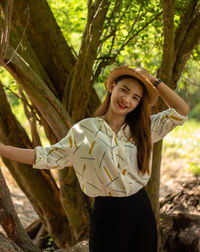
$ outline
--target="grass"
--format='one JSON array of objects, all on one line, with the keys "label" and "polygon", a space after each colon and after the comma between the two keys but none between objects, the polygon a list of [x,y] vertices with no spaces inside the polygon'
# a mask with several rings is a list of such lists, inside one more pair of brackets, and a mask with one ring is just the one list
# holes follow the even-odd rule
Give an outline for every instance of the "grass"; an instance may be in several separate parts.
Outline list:
[{"label": "grass", "polygon": [[187,167],[187,172],[191,172],[195,175],[200,175],[200,167],[199,163],[200,157],[200,122],[198,122],[194,120],[189,120],[185,122],[183,126],[178,126],[164,138],[163,151],[163,156],[170,161],[171,160],[177,159],[177,161],[181,159],[183,162]]}]

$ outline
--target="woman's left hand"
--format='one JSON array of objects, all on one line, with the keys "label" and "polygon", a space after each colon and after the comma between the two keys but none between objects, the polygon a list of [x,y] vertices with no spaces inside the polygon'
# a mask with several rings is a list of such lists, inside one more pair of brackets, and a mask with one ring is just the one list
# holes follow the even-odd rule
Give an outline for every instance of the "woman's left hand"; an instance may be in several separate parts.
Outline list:
[{"label": "woman's left hand", "polygon": [[149,75],[149,79],[151,82],[152,83],[153,83],[159,79],[154,76],[150,74]]}]

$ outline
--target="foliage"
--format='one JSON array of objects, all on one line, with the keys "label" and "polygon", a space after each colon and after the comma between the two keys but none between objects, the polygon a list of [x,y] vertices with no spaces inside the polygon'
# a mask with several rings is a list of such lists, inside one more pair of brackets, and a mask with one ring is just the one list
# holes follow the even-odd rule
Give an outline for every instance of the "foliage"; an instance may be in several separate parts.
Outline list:
[{"label": "foliage", "polygon": [[198,120],[200,120],[200,105],[199,100],[200,102],[200,91],[199,93],[200,86],[199,81],[200,77],[199,62],[195,59],[197,58],[192,57],[188,62],[185,67],[179,80],[177,90],[180,95],[186,100],[187,100],[190,106],[191,111],[190,109],[189,117]]},{"label": "foliage", "polygon": [[58,249],[54,242],[53,243],[53,239],[49,236],[51,235],[48,235],[45,237],[47,240],[46,248],[42,251],[47,252],[52,252],[56,250],[57,249]]},{"label": "foliage", "polygon": [[[25,128],[27,131],[27,121],[28,123],[26,116],[24,112],[23,106],[18,96],[18,90],[19,86],[18,84],[10,74],[5,69],[1,67],[0,70],[0,80],[4,87],[6,94],[8,100],[10,104],[12,112],[16,115],[17,118],[20,122]],[[28,127],[28,131],[30,135],[30,130]]]},{"label": "foliage", "polygon": [[[102,58],[111,57],[115,55],[119,49],[130,36],[135,34],[157,13],[161,12],[162,8],[160,1],[131,1],[129,0],[123,1],[121,5],[112,0],[111,5],[104,24],[102,36],[102,44],[99,49],[99,53],[96,62],[95,67],[97,67]],[[148,69],[151,73],[156,75],[160,65],[162,55],[161,54],[163,41],[162,30],[162,16],[160,15],[141,32],[140,35],[130,40],[129,45],[123,47],[120,53],[116,56],[115,63],[118,65],[123,64],[130,65],[134,67],[141,66]],[[87,0],[72,0],[68,1],[60,0],[48,0],[49,5],[66,40],[74,49],[78,55],[82,36],[87,20]],[[200,45],[193,53],[193,55],[185,67],[177,86],[178,93],[189,102],[191,109],[189,117],[200,120],[200,103],[199,105],[200,96],[198,82],[200,77],[198,60],[200,56]],[[5,86],[8,99],[14,113],[22,124],[27,126],[27,120],[24,114],[22,106],[18,97],[13,93],[17,93],[18,85],[11,75],[1,67],[0,72],[0,79]],[[104,83],[105,77],[113,66],[108,66],[99,77],[96,81],[94,86],[101,100],[103,100],[105,93]],[[175,16],[175,28],[179,25],[181,16],[187,5],[187,1],[176,1]],[[117,29],[115,36],[111,36],[112,32]],[[112,15],[115,8],[119,9]]]},{"label": "foliage", "polygon": [[77,53],[78,53],[82,36],[87,19],[87,0],[70,0],[66,1],[62,0],[48,0],[48,2],[50,6],[56,20],[67,42],[73,47],[76,52]]},{"label": "foliage", "polygon": [[[22,41],[27,45],[27,50],[17,52],[8,64],[8,59],[16,47],[15,36],[20,38],[26,22],[25,15],[20,15],[24,9],[23,1],[14,1],[10,41],[8,53],[3,59],[7,63],[7,68],[19,82],[32,102],[34,113],[38,113],[49,139],[53,143],[64,136],[73,123],[93,113],[92,109],[100,103],[93,89],[94,82],[101,100],[105,92],[103,85],[106,75],[114,65],[122,65],[141,66],[149,69],[151,73],[156,75],[160,67],[160,77],[164,76],[164,80],[170,79],[172,72],[177,74],[172,81],[176,83],[186,61],[190,55],[191,50],[199,40],[198,26],[193,25],[193,40],[187,41],[188,37],[182,34],[184,39],[179,41],[181,46],[189,44],[190,48],[184,49],[176,58],[174,47],[178,44],[173,41],[176,29],[182,21],[184,10],[194,10],[187,7],[187,1],[171,1],[176,3],[175,10],[168,1],[126,0],[83,0],[77,1],[73,0],[65,1],[47,0],[62,32],[60,32],[45,0],[29,1],[30,11],[30,21]],[[40,217],[44,222],[55,242],[61,246],[67,241],[77,241],[86,235],[89,227],[89,214],[91,209],[87,198],[82,197],[81,190],[76,180],[71,168],[59,171],[59,191],[54,185],[51,173],[37,171],[37,177],[27,175],[26,168],[20,170],[20,176],[11,165],[9,166],[16,178],[23,182],[23,189],[27,191],[27,195],[33,200]],[[195,151],[189,148],[187,153],[184,152],[184,147],[189,146],[190,140],[185,143],[182,139],[177,142],[169,142],[169,158],[185,158],[185,154]],[[154,155],[156,161],[153,165],[152,174],[153,182],[151,199],[156,199],[152,204],[159,217],[158,194],[159,176],[154,177],[154,171],[159,175],[159,155]],[[5,87],[13,105],[19,104],[19,100],[13,94],[13,90],[17,92],[17,84],[7,77],[6,72],[1,73],[6,82]],[[8,138],[10,144],[30,146],[27,138],[27,143],[23,142],[27,137],[24,133],[22,141],[21,127],[18,134],[12,135],[3,132],[3,138]],[[196,66],[192,63],[185,68],[185,74],[179,84],[180,92],[186,92],[187,80],[193,80],[192,72]],[[32,126],[34,146],[39,142],[35,125],[35,117],[32,113],[29,117]],[[198,101],[195,87],[189,84],[188,89]],[[46,190],[43,197],[38,197],[38,187]],[[196,159],[192,159],[189,166],[196,170]],[[9,105],[5,117],[3,123],[9,122]],[[49,192],[48,188],[52,188],[51,201],[46,201]],[[3,126],[12,133],[12,123]],[[175,24],[173,28],[173,19],[168,20],[168,13],[172,18],[174,10]],[[163,3],[164,33],[163,37],[162,10],[161,1]],[[160,155],[160,142],[155,145]],[[198,59],[198,48],[194,53],[194,57]],[[52,215],[46,209],[53,209]],[[20,126],[13,121],[16,129]],[[32,186],[35,178],[37,186]],[[200,77],[195,74],[195,81]],[[61,194],[62,203],[57,193]],[[45,9],[38,10],[41,5]],[[66,216],[69,220],[69,225],[66,221]],[[80,230],[83,226],[87,230]],[[63,218],[54,218],[55,215]],[[179,53],[181,47],[177,46]],[[190,13],[190,18],[195,16]],[[59,228],[60,234],[56,233]],[[53,208],[59,204],[60,207]],[[41,175],[40,183],[38,179]]]},{"label": "foliage", "polygon": [[191,162],[188,164],[190,165],[189,170],[193,172],[194,175],[200,175],[200,167],[199,163],[195,162],[197,163]]},{"label": "foliage", "polygon": [[[31,131],[29,123],[24,111],[24,108],[22,104],[21,100],[18,96],[18,91],[19,85],[9,73],[9,72],[4,69],[5,68],[0,67],[0,82],[3,84],[6,95],[11,109],[13,113],[24,128],[31,139]],[[49,143],[49,142],[45,134],[43,127],[38,123],[38,127],[39,133],[41,137],[41,141],[43,145],[43,146],[47,146]]]},{"label": "foliage", "polygon": [[[158,16],[152,25],[151,21],[161,10],[160,1],[132,1],[128,0],[124,1],[116,1],[112,0],[104,25],[101,40],[102,43],[98,51],[98,55],[95,68],[97,68],[98,63],[104,59],[108,60],[116,55],[116,59],[115,60],[116,64],[126,64],[134,66],[137,66],[141,64],[140,62],[145,62],[143,66],[152,66],[151,58],[155,59],[152,64],[157,66],[160,61],[161,56],[160,52],[162,47],[162,26],[160,25],[162,21],[161,16]],[[82,0],[78,2],[76,0],[72,0],[67,2],[63,1],[48,0],[49,3],[55,17],[67,42],[75,48],[77,55],[80,45],[80,41],[87,19],[87,9],[86,0]],[[135,37],[141,29],[140,36]],[[125,46],[129,39],[129,46]],[[148,27],[145,26],[149,21],[150,23]]]},{"label": "foliage", "polygon": [[16,93],[18,89],[18,85],[12,76],[2,67],[0,67],[0,80],[3,84],[5,87],[7,93],[7,97],[11,105],[12,106],[16,106],[20,104],[19,100],[16,95],[13,94]]},{"label": "foliage", "polygon": [[[115,59],[115,64],[119,65],[123,64],[135,67],[140,66],[148,69],[152,74],[156,75],[161,63],[163,38],[162,16],[160,15],[143,30],[141,30],[156,14],[162,11],[161,2],[157,0],[155,1],[132,1],[128,0],[124,1],[120,4],[121,1],[117,1],[119,4],[112,0],[110,8],[105,21],[101,40],[102,44],[98,51],[98,56],[94,68],[96,69],[103,59],[108,61],[117,55]],[[78,55],[82,36],[87,19],[87,0],[76,1],[78,0],[62,1],[48,0],[49,4],[65,38],[70,45],[72,45]],[[190,84],[197,81],[199,77],[193,74],[200,67],[197,66],[200,55],[199,51],[200,45],[193,53],[193,57],[189,60],[179,81],[177,90],[190,104],[191,108],[190,117],[200,119],[200,115],[199,96],[196,90],[198,87],[195,88]],[[101,100],[102,100],[105,94],[104,84],[105,77],[113,66],[108,66],[98,78],[95,84],[95,88]],[[175,20],[175,30],[180,23],[180,18],[187,7],[188,1],[184,0],[185,1],[176,1],[174,20]],[[129,42],[128,46],[122,46],[132,35],[133,37]],[[134,36],[139,30],[141,35],[134,37]],[[115,30],[117,30],[114,36],[111,35]],[[116,53],[121,49],[120,54]],[[185,82],[189,79],[189,83]],[[115,8],[118,11],[114,12]]]}]

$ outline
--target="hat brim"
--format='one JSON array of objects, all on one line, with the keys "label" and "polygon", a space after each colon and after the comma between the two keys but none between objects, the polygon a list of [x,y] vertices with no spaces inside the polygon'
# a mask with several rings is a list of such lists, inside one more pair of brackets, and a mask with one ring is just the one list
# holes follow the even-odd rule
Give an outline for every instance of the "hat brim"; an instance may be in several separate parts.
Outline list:
[{"label": "hat brim", "polygon": [[150,106],[151,105],[153,105],[156,103],[158,95],[158,91],[157,90],[152,83],[148,78],[144,72],[144,69],[140,68],[131,68],[126,66],[122,66],[113,69],[108,76],[105,83],[106,88],[108,89],[111,84],[119,77],[123,75],[127,75],[132,76],[136,78],[142,82],[146,88],[149,101]]}]

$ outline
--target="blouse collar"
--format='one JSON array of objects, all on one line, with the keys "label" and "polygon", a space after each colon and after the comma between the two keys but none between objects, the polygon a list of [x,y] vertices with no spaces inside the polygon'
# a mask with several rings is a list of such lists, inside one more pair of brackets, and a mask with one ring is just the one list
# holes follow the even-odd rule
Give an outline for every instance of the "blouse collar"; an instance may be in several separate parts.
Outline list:
[{"label": "blouse collar", "polygon": [[130,138],[131,134],[130,135],[130,130],[128,124],[125,122],[121,127],[117,133],[116,133],[104,119],[100,117],[96,117],[100,122],[101,126],[101,130],[109,136],[116,136],[120,138],[126,138],[126,140]]}]

